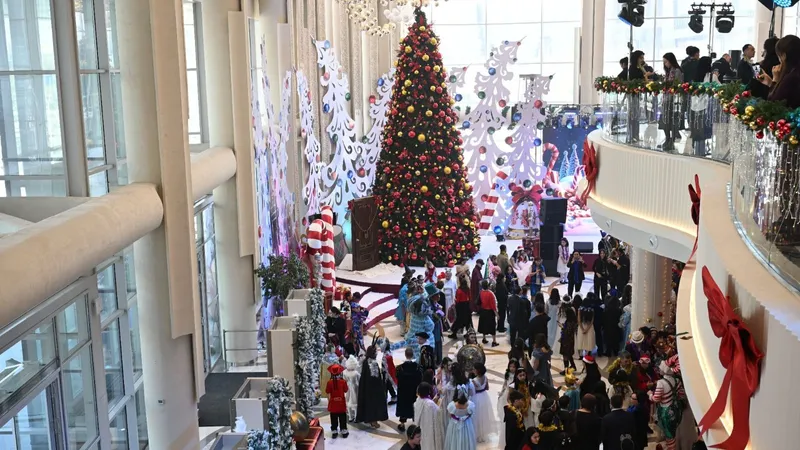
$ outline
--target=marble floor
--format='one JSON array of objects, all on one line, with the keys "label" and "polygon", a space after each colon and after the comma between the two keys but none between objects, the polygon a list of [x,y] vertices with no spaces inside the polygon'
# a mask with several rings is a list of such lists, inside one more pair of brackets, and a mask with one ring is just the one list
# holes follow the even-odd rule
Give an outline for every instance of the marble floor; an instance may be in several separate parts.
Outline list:
[{"label": "marble floor", "polygon": [[[404,434],[396,430],[399,423],[395,414],[394,405],[389,405],[389,420],[381,423],[380,428],[375,429],[357,424],[349,424],[350,436],[346,439],[333,439],[330,430],[330,419],[326,410],[327,400],[323,398],[322,402],[315,409],[322,425],[325,429],[325,449],[370,450],[399,450],[404,442]],[[510,349],[509,338],[505,336],[498,336],[499,347],[485,346],[487,374],[490,382],[489,392],[494,407],[503,384],[503,374],[507,365],[507,353]],[[377,331],[395,342],[403,340],[401,327],[391,317],[376,324]],[[552,362],[553,381],[556,386],[562,385],[565,379],[559,373],[564,367],[556,346]],[[445,337],[444,353],[454,359],[462,341],[451,340]],[[497,449],[499,437],[495,435],[490,442],[479,444],[477,450]],[[210,428],[201,430],[201,439],[206,438],[205,445],[212,441],[207,439],[223,430]],[[404,361],[403,348],[393,352],[395,364],[399,365]],[[602,371],[610,363],[606,357],[599,357],[597,361]],[[584,284],[582,291],[585,295],[593,287],[589,282]],[[477,328],[477,316],[473,316],[475,325]],[[648,448],[656,448],[654,443]],[[566,285],[559,289],[565,291]]]}]

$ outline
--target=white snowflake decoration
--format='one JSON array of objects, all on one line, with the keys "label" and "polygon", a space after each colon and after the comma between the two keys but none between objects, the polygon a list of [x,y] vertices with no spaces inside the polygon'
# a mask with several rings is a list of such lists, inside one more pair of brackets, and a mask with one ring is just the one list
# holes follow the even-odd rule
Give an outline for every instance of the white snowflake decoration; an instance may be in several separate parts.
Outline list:
[{"label": "white snowflake decoration", "polygon": [[375,169],[380,156],[382,145],[382,133],[388,119],[388,114],[392,91],[393,86],[395,82],[395,69],[391,69],[388,73],[383,75],[377,82],[377,95],[370,95],[369,99],[370,103],[369,115],[372,120],[372,127],[362,140],[363,146],[365,153],[362,158],[358,159],[356,162],[357,171],[364,170],[367,186],[372,187],[375,177]]},{"label": "white snowflake decoration", "polygon": [[323,185],[322,176],[326,165],[320,161],[320,144],[314,133],[314,112],[308,80],[302,70],[298,70],[296,74],[297,82],[297,91],[299,99],[301,136],[305,141],[303,151],[308,167],[308,175],[303,192],[303,197],[307,210],[307,215],[314,215],[320,213],[321,199],[325,192]]}]

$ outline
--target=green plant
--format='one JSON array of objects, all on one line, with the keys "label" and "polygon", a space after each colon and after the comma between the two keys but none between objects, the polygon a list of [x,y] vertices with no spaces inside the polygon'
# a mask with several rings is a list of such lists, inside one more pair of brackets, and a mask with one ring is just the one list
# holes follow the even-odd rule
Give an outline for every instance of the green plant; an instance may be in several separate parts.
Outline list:
[{"label": "green plant", "polygon": [[270,255],[268,264],[261,264],[255,273],[261,280],[262,289],[265,295],[276,295],[285,300],[292,289],[298,289],[307,286],[309,282],[309,272],[306,266],[297,255],[293,254],[288,257],[281,255]]}]

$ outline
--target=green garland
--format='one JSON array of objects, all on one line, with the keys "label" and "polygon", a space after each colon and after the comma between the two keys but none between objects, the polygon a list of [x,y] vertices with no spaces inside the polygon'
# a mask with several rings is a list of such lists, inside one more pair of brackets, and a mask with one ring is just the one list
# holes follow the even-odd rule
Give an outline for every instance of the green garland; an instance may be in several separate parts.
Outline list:
[{"label": "green garland", "polygon": [[313,350],[311,370],[318,375],[314,379],[314,385],[319,391],[319,375],[321,370],[323,357],[324,356],[326,339],[326,326],[325,322],[326,316],[324,308],[324,294],[321,288],[315,288],[311,290],[309,301],[310,305],[311,331],[312,341],[316,346]]},{"label": "green garland", "polygon": [[269,433],[266,437],[267,441],[267,449],[271,449],[290,450],[295,448],[291,423],[291,415],[293,411],[293,395],[288,381],[281,377],[268,378],[266,387],[267,397],[267,406],[268,421],[267,426]]},{"label": "green garland", "polygon": [[637,80],[627,80],[611,77],[598,77],[595,81],[595,87],[600,93],[635,94],[685,93],[691,95],[712,95],[719,99],[723,112],[733,116],[754,132],[757,139],[763,139],[768,132],[779,142],[795,147],[800,143],[800,108],[790,109],[782,102],[771,101],[753,97],[743,84],[735,83],[722,84],[716,83],[684,83]]},{"label": "green garland", "polygon": [[297,340],[295,345],[297,352],[297,360],[295,364],[295,383],[297,387],[298,396],[297,403],[297,410],[309,419],[313,418],[313,412],[312,408],[315,402],[315,388],[318,383],[319,377],[319,368],[314,372],[315,348],[312,320],[310,317],[304,317],[296,316],[296,320]]}]

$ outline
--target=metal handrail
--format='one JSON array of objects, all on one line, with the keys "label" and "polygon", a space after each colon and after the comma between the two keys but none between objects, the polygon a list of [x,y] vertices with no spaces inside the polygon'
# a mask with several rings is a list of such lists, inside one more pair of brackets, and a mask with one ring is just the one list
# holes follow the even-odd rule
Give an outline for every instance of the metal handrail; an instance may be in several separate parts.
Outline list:
[{"label": "metal handrail", "polygon": [[[263,349],[258,347],[254,348],[227,348],[227,339],[226,337],[228,333],[257,333],[261,331],[257,329],[253,330],[228,330],[222,329],[222,346],[223,344],[222,355],[223,363],[225,368],[225,372],[228,372],[229,367],[228,358],[227,359],[228,352],[241,351],[258,351]],[[255,359],[252,364],[255,365]]]}]

